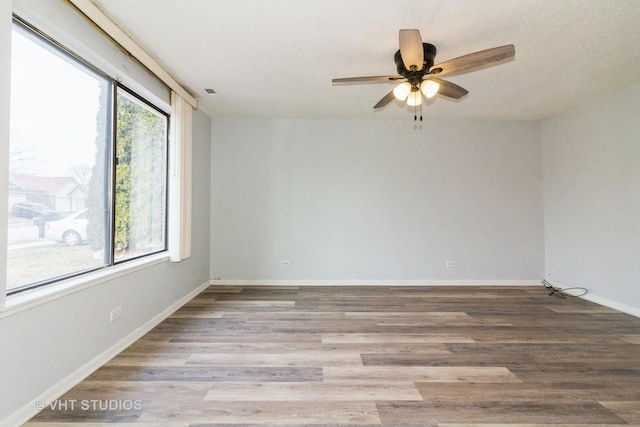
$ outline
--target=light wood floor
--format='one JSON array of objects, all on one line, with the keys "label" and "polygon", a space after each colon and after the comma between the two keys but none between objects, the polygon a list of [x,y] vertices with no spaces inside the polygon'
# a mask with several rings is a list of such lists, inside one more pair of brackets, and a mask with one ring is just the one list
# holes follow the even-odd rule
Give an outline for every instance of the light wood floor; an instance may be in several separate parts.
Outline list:
[{"label": "light wood floor", "polygon": [[[550,425],[640,425],[640,319],[579,299],[551,298],[543,287],[211,287],[61,398],[76,401],[75,410],[43,410],[27,426],[149,426],[196,427],[243,425],[495,426]],[[80,402],[91,400],[141,406],[128,410],[85,410]]]}]

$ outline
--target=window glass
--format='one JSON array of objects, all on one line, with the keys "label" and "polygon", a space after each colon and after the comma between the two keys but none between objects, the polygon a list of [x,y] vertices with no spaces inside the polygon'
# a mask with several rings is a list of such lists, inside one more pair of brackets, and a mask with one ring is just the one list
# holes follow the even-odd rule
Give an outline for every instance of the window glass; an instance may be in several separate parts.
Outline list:
[{"label": "window glass", "polygon": [[117,96],[117,115],[115,207],[114,254],[116,262],[160,251],[165,250],[166,208],[167,132],[167,116],[151,107],[123,89],[118,87]]},{"label": "window glass", "polygon": [[[110,261],[109,251],[105,256],[104,243],[108,234],[107,208],[107,187],[103,184],[107,175],[105,149],[109,143],[109,116],[111,91],[111,82],[18,24],[14,24],[12,34],[10,132],[9,154],[7,290],[11,291],[28,285],[101,267]],[[89,219],[76,217],[90,207]]]}]

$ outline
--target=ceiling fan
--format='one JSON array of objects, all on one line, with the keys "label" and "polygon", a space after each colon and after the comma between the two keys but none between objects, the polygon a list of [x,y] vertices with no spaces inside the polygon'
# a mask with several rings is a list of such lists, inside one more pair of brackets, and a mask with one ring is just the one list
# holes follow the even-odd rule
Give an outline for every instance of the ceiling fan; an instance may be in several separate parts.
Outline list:
[{"label": "ceiling fan", "polygon": [[[511,44],[480,51],[445,61],[434,66],[434,61],[437,49],[434,45],[422,42],[420,32],[416,29],[400,29],[399,34],[399,50],[395,53],[394,58],[398,75],[357,77],[331,79],[333,83],[388,82],[403,81],[386,95],[375,105],[374,109],[382,108],[388,104],[395,98],[401,101],[406,101],[408,106],[416,107],[422,104],[422,97],[431,98],[437,94],[459,100],[469,92],[457,84],[438,78],[440,76],[473,69],[515,56],[515,47]],[[413,120],[418,120],[416,115]]]}]

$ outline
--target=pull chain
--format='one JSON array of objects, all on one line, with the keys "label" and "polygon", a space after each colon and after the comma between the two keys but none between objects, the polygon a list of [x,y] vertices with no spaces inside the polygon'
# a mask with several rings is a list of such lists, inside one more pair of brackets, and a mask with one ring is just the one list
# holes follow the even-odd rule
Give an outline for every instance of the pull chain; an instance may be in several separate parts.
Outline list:
[{"label": "pull chain", "polygon": [[[414,105],[414,121],[417,121],[417,117],[418,117],[417,113],[418,107],[417,105]],[[423,121],[422,110],[422,103],[420,103],[420,121]]]}]

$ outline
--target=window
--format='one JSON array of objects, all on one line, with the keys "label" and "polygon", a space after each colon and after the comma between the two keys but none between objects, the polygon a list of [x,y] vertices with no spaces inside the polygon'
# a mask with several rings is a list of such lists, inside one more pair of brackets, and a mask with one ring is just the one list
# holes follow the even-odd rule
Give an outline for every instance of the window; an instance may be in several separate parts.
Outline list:
[{"label": "window", "polygon": [[168,115],[114,80],[35,32],[20,22],[14,21],[12,37],[11,104],[8,206],[7,293],[13,293],[143,256],[166,250],[167,150]]},{"label": "window", "polygon": [[116,177],[115,182],[115,220],[114,243],[116,261],[133,258],[165,249],[166,221],[166,209],[167,129],[167,116],[154,109],[123,89],[118,87],[117,97]]}]

